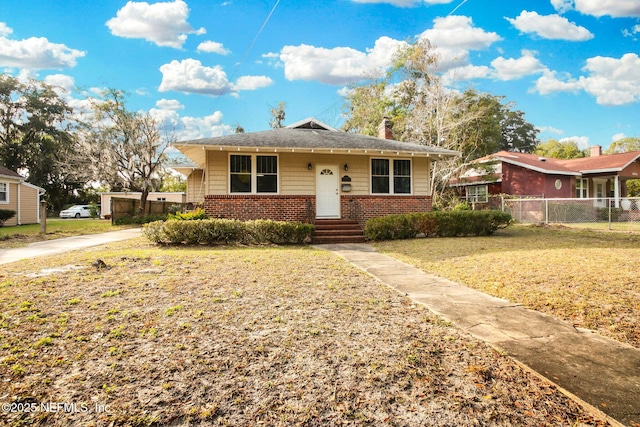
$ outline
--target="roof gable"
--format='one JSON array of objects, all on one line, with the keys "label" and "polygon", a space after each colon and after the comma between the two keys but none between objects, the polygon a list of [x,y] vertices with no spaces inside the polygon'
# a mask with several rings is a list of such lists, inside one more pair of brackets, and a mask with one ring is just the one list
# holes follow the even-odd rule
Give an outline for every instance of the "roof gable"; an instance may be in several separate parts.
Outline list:
[{"label": "roof gable", "polygon": [[338,131],[338,130],[312,117],[310,117],[294,123],[290,125],[286,126],[286,128],[297,129],[311,129],[333,131]]}]

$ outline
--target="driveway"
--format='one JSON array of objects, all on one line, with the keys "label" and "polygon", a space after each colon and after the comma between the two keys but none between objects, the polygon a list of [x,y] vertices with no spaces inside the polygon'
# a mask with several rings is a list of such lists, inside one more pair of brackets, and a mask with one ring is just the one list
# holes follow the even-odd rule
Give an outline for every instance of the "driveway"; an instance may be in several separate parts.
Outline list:
[{"label": "driveway", "polygon": [[92,234],[32,243],[25,247],[5,249],[0,250],[0,265],[41,256],[57,254],[85,248],[129,239],[141,236],[141,228],[134,228],[98,234]]}]

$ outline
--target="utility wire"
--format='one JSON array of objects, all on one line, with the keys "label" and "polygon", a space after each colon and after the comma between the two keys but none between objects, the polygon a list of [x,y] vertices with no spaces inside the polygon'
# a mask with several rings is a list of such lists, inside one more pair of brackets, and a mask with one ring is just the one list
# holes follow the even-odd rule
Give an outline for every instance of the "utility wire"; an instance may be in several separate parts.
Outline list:
[{"label": "utility wire", "polygon": [[461,6],[465,4],[468,0],[463,0],[460,4],[453,9],[447,16],[449,16],[456,12]]},{"label": "utility wire", "polygon": [[229,82],[233,81],[234,78],[238,71],[240,67],[244,62],[257,41],[276,9],[280,2],[280,0],[277,0],[258,32],[248,48],[243,56],[241,60],[237,65],[229,79]]}]

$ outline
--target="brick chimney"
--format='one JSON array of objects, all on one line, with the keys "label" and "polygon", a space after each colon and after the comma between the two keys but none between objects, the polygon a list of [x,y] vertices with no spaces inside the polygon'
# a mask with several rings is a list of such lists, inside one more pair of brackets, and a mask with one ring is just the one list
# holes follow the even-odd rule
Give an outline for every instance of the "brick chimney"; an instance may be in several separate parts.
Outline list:
[{"label": "brick chimney", "polygon": [[382,139],[386,139],[391,140],[393,139],[392,131],[393,125],[392,121],[387,117],[384,117],[382,121],[378,127],[378,137]]},{"label": "brick chimney", "polygon": [[602,147],[599,145],[594,146],[590,147],[590,157],[597,157],[602,155]]}]

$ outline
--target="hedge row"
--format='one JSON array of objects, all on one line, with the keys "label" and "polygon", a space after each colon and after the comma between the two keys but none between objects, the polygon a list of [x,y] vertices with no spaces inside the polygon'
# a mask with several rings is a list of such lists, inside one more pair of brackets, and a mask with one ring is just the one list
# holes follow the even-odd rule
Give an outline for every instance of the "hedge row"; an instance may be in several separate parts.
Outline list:
[{"label": "hedge row", "polygon": [[143,226],[143,234],[153,242],[163,244],[218,244],[233,243],[256,244],[270,243],[277,244],[300,244],[309,241],[314,230],[314,225],[297,222],[285,222],[266,220],[244,221],[225,219],[179,220],[172,219],[165,221],[158,221],[149,223]]},{"label": "hedge row", "polygon": [[461,210],[457,211],[434,211],[430,212],[392,215],[368,220],[365,227],[365,236],[371,240],[385,240],[414,238],[420,234],[430,237],[450,237],[474,235],[492,235],[497,229],[506,227],[513,222],[511,215],[505,212],[489,210],[473,211]]}]

